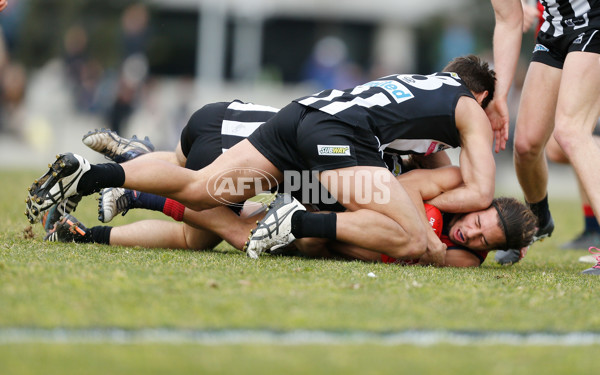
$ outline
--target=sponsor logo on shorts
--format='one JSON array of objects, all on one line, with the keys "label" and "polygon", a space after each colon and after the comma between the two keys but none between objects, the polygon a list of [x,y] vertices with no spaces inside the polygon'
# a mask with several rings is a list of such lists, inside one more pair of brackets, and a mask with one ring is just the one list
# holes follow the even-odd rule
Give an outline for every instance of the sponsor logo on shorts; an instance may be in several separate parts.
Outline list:
[{"label": "sponsor logo on shorts", "polygon": [[329,156],[349,156],[351,155],[350,150],[350,146],[346,145],[317,145],[318,153],[318,155]]},{"label": "sponsor logo on shorts", "polygon": [[536,44],[533,51],[534,53],[537,52],[549,52],[549,49],[543,45],[541,44]]},{"label": "sponsor logo on shorts", "polygon": [[581,44],[583,40],[583,36],[584,38],[585,33],[580,33],[577,38],[573,41],[573,44]]}]

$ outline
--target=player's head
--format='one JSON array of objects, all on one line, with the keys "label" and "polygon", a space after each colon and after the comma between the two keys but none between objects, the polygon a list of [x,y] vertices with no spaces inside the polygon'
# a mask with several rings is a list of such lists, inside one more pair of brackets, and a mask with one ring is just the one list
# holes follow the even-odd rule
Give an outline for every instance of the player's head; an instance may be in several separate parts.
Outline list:
[{"label": "player's head", "polygon": [[455,216],[449,224],[449,237],[455,243],[474,250],[520,249],[530,244],[536,230],[537,220],[534,214],[524,204],[513,198],[502,197],[494,199],[492,204],[488,209]]},{"label": "player's head", "polygon": [[492,206],[497,212],[499,224],[500,224],[505,234],[506,240],[504,245],[497,248],[502,250],[513,249],[520,249],[531,244],[534,236],[537,230],[537,218],[533,212],[524,204],[513,198],[505,197],[493,199]]},{"label": "player's head", "polygon": [[484,97],[481,103],[482,108],[486,108],[489,103],[493,98],[496,78],[495,77],[495,73],[489,66],[487,62],[485,62],[475,55],[467,55],[469,56],[458,57],[452,60],[443,70],[445,72],[454,72],[458,75],[470,91],[476,94],[487,93]]}]

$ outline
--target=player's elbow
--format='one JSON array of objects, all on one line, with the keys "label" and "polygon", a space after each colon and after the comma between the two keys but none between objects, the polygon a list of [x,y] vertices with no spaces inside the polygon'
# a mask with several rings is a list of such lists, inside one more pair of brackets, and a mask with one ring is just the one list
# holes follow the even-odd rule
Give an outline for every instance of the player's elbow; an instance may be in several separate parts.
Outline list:
[{"label": "player's elbow", "polygon": [[489,207],[492,203],[494,196],[494,191],[493,186],[492,188],[484,190],[480,192],[478,200],[479,204],[481,207],[481,209],[485,209]]},{"label": "player's elbow", "polygon": [[493,182],[478,184],[477,188],[473,189],[473,195],[470,202],[472,202],[470,210],[480,210],[487,209],[491,204],[494,197],[495,190],[495,186]]},{"label": "player's elbow", "polygon": [[[499,5],[492,1],[495,13],[496,23],[501,25],[505,25],[511,29],[515,28],[523,24],[523,12],[521,6],[508,6],[504,4],[499,4]],[[517,30],[521,30],[520,28]]]},{"label": "player's elbow", "polygon": [[491,204],[494,197],[494,189],[483,189],[474,189],[470,190],[470,194],[464,196],[462,200],[462,204],[460,208],[457,212],[471,212],[475,211],[484,210],[488,208]]}]

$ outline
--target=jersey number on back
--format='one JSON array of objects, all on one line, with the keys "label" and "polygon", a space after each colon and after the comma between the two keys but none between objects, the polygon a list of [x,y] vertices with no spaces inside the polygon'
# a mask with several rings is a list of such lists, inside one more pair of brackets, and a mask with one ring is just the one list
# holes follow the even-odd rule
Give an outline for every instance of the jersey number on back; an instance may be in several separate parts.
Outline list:
[{"label": "jersey number on back", "polygon": [[[375,106],[385,106],[392,103],[391,97],[397,104],[414,98],[414,94],[410,90],[405,84],[421,90],[425,90],[430,91],[438,89],[445,84],[453,86],[460,86],[459,82],[452,78],[447,76],[431,75],[426,76],[416,75],[398,75],[387,79],[372,81],[355,87],[351,92],[352,98],[341,98],[346,92],[333,89],[327,97],[321,98],[313,96],[303,99],[299,103],[305,105],[310,105],[318,101],[330,101],[331,103],[320,108],[321,111],[334,115],[353,106],[359,106],[367,108]],[[378,92],[370,96],[362,97],[358,95],[374,87],[382,89],[387,95],[382,92]]]}]

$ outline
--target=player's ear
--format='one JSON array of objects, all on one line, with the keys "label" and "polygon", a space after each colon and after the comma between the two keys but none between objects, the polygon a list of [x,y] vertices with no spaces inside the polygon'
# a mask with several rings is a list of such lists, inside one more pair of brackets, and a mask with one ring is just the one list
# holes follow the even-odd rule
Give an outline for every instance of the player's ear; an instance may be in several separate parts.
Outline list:
[{"label": "player's ear", "polygon": [[485,99],[489,94],[488,90],[484,90],[483,92],[475,93],[473,93],[475,97],[475,98],[479,105],[483,105],[482,104]]}]

